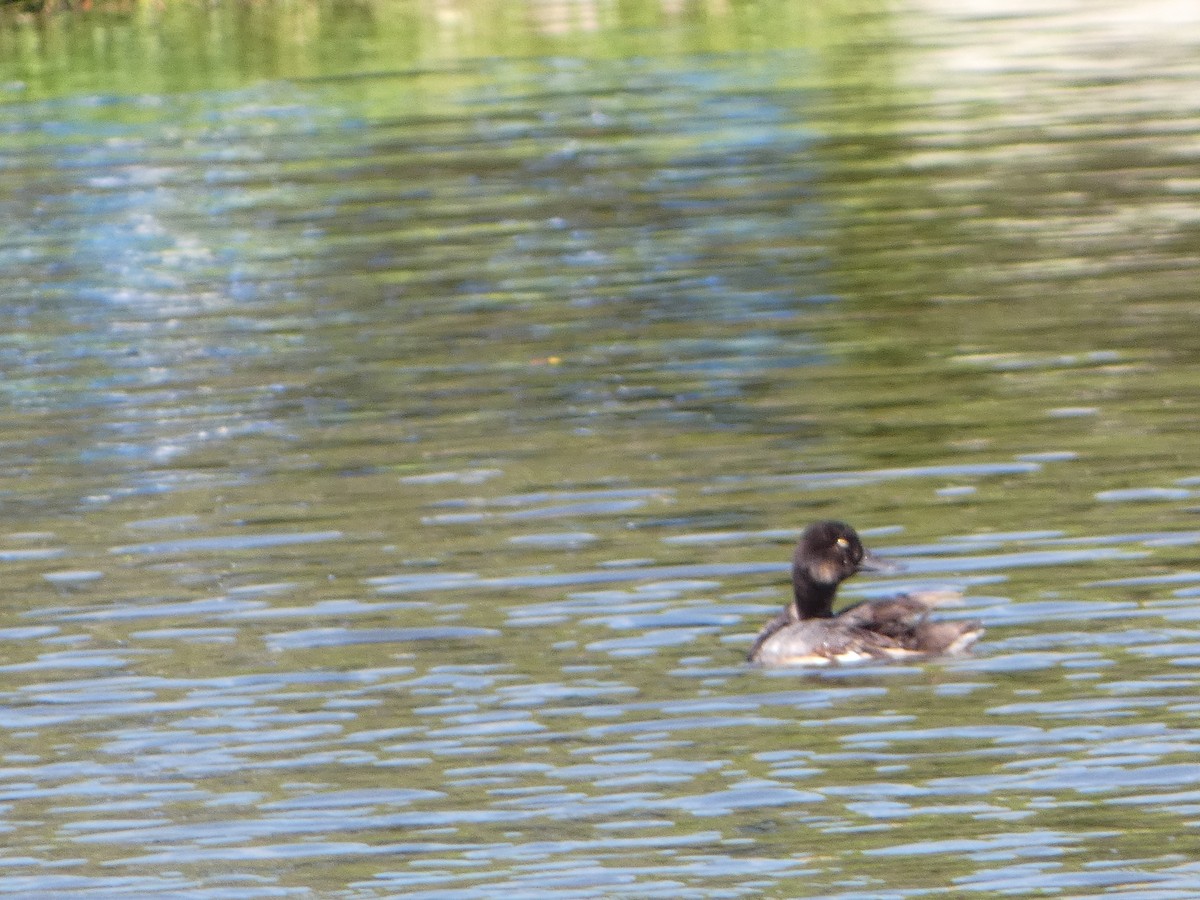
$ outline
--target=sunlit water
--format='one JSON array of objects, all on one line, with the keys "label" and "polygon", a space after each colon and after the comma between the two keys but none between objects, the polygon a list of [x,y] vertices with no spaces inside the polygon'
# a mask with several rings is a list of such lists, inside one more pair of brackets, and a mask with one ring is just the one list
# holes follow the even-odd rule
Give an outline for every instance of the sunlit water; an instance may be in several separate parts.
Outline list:
[{"label": "sunlit water", "polygon": [[[492,45],[389,59],[385,21],[319,33],[289,78],[153,68],[165,82],[107,92],[77,84],[56,52],[109,45],[10,20],[0,119],[2,608],[0,893],[30,896],[365,897],[874,897],[1034,895],[1182,898],[1200,895],[1200,564],[1196,164],[1200,158],[1200,21],[1188,5],[1059,4],[999,15],[984,5],[848,11],[777,29],[769,3],[751,20],[598,21],[548,5],[515,36],[470,7],[442,9],[446,33],[494,34]],[[784,602],[790,544],[808,520],[844,517],[905,571],[846,585],[854,597],[913,587],[957,588],[988,632],[974,657],[916,665],[759,672],[742,663],[753,632]],[[169,44],[112,41],[136,73]]]}]

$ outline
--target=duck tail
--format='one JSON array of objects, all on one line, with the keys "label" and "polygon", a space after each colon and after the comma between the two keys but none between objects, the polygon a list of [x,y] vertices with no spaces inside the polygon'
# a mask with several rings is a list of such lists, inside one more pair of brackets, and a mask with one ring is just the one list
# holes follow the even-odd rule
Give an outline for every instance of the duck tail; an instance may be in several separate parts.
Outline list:
[{"label": "duck tail", "polygon": [[947,655],[962,655],[968,653],[984,632],[982,624],[977,621],[938,621],[924,623],[918,628],[917,645],[929,653]]}]

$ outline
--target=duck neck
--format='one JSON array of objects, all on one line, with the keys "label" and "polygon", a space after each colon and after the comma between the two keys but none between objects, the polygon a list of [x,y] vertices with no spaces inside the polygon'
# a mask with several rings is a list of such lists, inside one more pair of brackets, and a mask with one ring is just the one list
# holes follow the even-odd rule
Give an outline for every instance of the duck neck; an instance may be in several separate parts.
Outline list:
[{"label": "duck neck", "polygon": [[794,566],[792,576],[795,607],[801,619],[828,618],[833,616],[832,608],[837,586],[836,582],[832,584],[815,581],[801,566]]}]

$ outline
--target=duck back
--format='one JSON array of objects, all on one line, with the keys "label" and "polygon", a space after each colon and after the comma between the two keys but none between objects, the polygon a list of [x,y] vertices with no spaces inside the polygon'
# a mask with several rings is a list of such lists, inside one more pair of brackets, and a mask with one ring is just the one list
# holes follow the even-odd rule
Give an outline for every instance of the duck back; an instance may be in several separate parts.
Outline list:
[{"label": "duck back", "polygon": [[969,651],[983,633],[983,626],[977,621],[953,620],[930,620],[932,609],[960,598],[952,592],[916,592],[886,598],[858,602],[828,618],[801,618],[794,604],[789,604],[762,628],[751,647],[748,660],[765,665],[807,665],[905,657],[961,654]]},{"label": "duck back", "polygon": [[809,619],[785,624],[769,634],[761,635],[752,648],[749,660],[765,666],[822,665],[832,663],[846,663],[915,655],[896,640],[885,635],[840,621],[836,618],[823,619]]}]

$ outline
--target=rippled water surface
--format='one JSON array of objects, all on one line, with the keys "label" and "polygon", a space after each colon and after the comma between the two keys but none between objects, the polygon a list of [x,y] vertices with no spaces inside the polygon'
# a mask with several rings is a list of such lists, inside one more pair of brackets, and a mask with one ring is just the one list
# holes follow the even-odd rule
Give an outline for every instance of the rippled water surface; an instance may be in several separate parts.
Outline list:
[{"label": "rippled water surface", "polygon": [[[895,897],[1029,895],[1183,898],[1200,896],[1200,454],[1200,281],[1200,14],[1187,2],[928,3],[886,9],[867,3],[756,6],[484,4],[153,7],[0,13],[0,728],[0,894],[43,897]],[[761,672],[742,663],[753,633],[784,601],[790,544],[809,520],[844,517],[905,571],[846,585],[854,597],[914,586],[956,589],[989,631],[973,657],[908,665]]]}]

